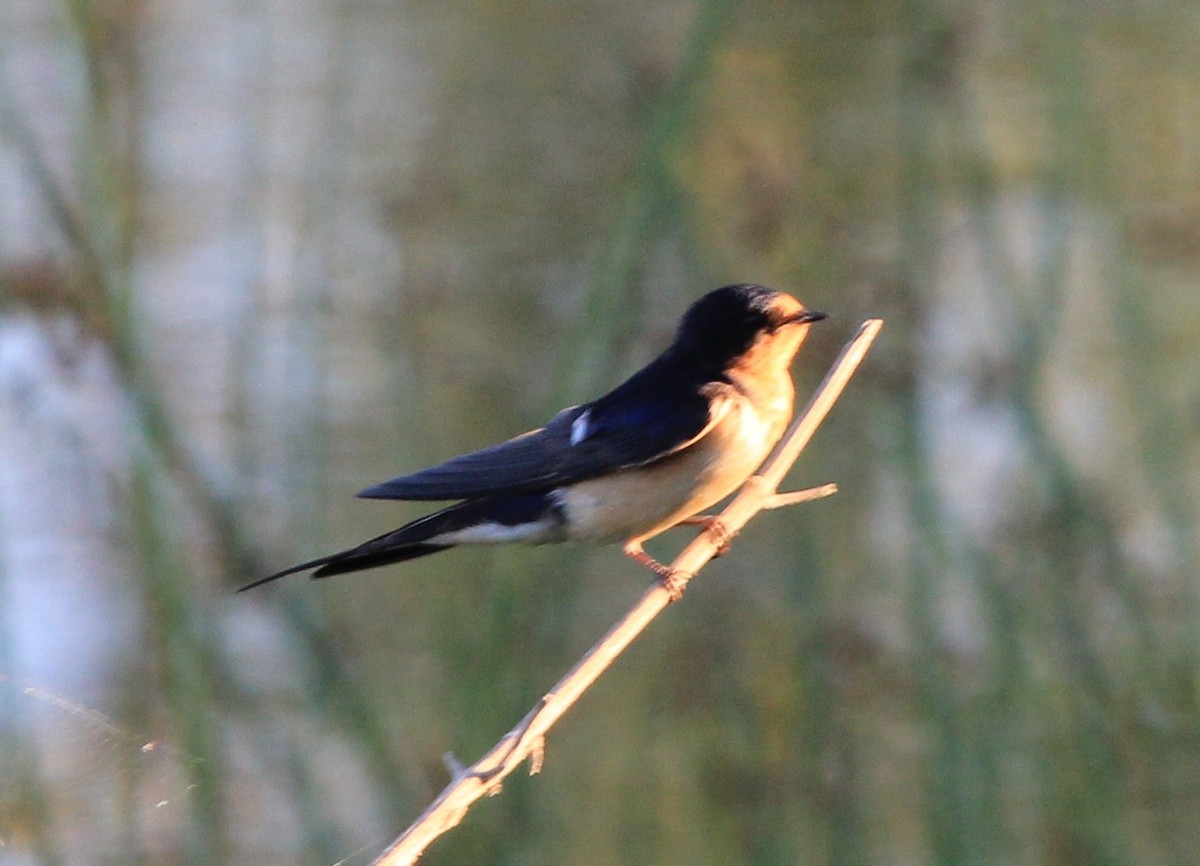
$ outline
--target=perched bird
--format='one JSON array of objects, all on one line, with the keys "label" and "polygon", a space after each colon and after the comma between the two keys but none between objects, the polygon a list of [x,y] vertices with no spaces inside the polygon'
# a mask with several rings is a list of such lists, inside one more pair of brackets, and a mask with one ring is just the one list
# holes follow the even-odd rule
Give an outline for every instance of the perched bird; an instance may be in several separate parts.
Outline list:
[{"label": "perched bird", "polygon": [[463,500],[350,549],[296,565],[241,587],[247,589],[311,568],[315,577],[325,577],[408,560],[464,544],[544,543],[579,540],[601,543],[623,541],[626,554],[670,583],[670,571],[643,551],[643,542],[680,523],[713,524],[713,518],[697,515],[732,492],[757,469],[781,437],[793,413],[794,389],[789,368],[812,323],[827,316],[807,309],[792,296],[753,284],[723,286],[701,297],[685,312],[672,343],[662,354],[608,394],[593,402],[560,411],[546,426],[491,447],[365,489],[357,495],[364,498],[410,500]]}]

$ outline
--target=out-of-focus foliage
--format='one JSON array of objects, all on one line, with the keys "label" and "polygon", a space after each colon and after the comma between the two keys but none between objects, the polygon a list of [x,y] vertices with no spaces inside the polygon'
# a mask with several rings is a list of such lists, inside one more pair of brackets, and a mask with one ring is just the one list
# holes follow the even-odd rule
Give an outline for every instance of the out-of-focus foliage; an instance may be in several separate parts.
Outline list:
[{"label": "out-of-focus foliage", "polygon": [[471,760],[511,726],[634,598],[648,579],[615,550],[541,549],[455,552],[366,575],[232,594],[263,572],[391,528],[418,509],[352,499],[360,487],[518,432],[614,384],[658,350],[691,299],[726,281],[762,281],[836,315],[813,332],[796,377],[809,390],[861,318],[881,315],[888,324],[867,363],[793,474],[795,485],[837,481],[836,498],[760,517],[553,732],[542,776],[514,780],[426,855],[428,864],[1183,864],[1200,862],[1200,590],[1196,526],[1200,447],[1200,219],[1200,18],[1187,2],[561,2],[212,2],[197,0],[5,0],[0,12],[0,849],[10,863],[366,863],[444,785],[443,752]]}]

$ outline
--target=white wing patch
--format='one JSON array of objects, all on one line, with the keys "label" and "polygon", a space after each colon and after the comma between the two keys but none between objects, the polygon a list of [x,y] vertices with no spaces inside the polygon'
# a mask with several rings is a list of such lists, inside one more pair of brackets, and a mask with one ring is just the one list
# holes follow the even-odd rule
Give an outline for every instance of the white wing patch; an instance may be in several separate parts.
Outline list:
[{"label": "white wing patch", "polygon": [[569,442],[571,446],[575,446],[579,444],[587,438],[589,431],[589,426],[588,421],[589,415],[589,411],[585,410],[572,422]]}]

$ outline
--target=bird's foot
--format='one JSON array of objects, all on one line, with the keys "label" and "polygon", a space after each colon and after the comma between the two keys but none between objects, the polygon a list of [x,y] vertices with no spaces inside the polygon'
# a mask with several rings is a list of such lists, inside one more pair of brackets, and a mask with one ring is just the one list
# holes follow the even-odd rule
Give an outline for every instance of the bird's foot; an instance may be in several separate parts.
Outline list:
[{"label": "bird's foot", "polygon": [[660,583],[668,593],[669,602],[673,603],[680,600],[690,576],[683,572],[671,568],[659,562],[644,551],[639,545],[631,545],[626,546],[625,553],[632,559],[655,573],[658,577]]},{"label": "bird's foot", "polygon": [[668,594],[669,604],[679,601],[683,596],[689,577],[683,572],[664,567],[663,571],[659,575],[659,581]]},{"label": "bird's foot", "polygon": [[730,544],[735,534],[729,531],[718,515],[695,515],[684,519],[681,523],[687,525],[694,525],[701,526],[716,546],[714,558],[722,556],[729,551]]}]

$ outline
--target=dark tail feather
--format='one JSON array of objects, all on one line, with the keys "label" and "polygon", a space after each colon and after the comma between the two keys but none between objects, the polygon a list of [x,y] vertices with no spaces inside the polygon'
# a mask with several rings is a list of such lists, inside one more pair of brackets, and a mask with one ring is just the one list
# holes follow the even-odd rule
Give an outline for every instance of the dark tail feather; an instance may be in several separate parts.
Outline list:
[{"label": "dark tail feather", "polygon": [[239,588],[237,592],[243,592],[293,574],[315,568],[312,578],[321,578],[363,570],[409,560],[441,551],[453,545],[441,545],[421,543],[395,543],[389,547],[388,542],[395,533],[390,533],[348,550],[298,564],[251,582]]},{"label": "dark tail feather", "polygon": [[299,564],[244,585],[239,591],[244,591],[298,572],[314,569],[313,577],[320,578],[367,569],[408,560],[438,552],[454,545],[438,543],[430,540],[461,529],[484,524],[512,527],[555,519],[561,520],[555,501],[547,492],[475,499],[449,506],[348,550]]},{"label": "dark tail feather", "polygon": [[418,543],[408,545],[391,550],[380,550],[364,553],[356,553],[357,549],[318,561],[323,564],[313,573],[312,578],[323,578],[405,561],[421,557],[447,549],[454,546]]},{"label": "dark tail feather", "polygon": [[243,592],[295,573],[326,564],[341,554],[323,557],[295,565],[288,568],[258,579],[239,587],[238,592]]}]

